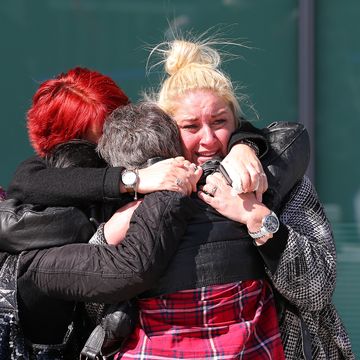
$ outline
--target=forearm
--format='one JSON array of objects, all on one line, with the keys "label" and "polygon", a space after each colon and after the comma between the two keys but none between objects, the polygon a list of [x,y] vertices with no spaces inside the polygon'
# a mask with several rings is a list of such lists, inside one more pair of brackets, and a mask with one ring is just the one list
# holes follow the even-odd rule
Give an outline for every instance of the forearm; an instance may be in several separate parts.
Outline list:
[{"label": "forearm", "polygon": [[232,147],[236,144],[245,140],[249,140],[254,143],[257,147],[259,152],[259,157],[263,156],[267,153],[268,149],[268,144],[266,138],[260,129],[253,126],[249,121],[241,120],[240,126],[232,135],[229,141],[228,150],[230,151]]},{"label": "forearm", "polygon": [[294,190],[280,215],[280,219],[283,225],[279,235],[269,239],[265,245],[258,247],[267,267],[268,273],[278,291],[291,302],[298,306],[312,310],[320,309],[329,302],[335,288],[336,272],[336,257],[335,246],[330,225],[318,200],[316,193],[308,179],[304,178],[300,184]]},{"label": "forearm", "polygon": [[53,206],[57,205],[66,206],[70,205],[75,206],[86,205],[95,202],[100,202],[115,199],[120,197],[120,168],[47,168],[44,160],[36,156],[26,160],[18,167],[10,184],[7,194],[7,198],[15,198],[25,203]]},{"label": "forearm", "polygon": [[135,211],[131,225],[126,238],[117,246],[101,246],[82,244],[75,244],[62,247],[24,254],[22,262],[22,274],[19,279],[19,286],[33,286],[48,295],[66,300],[89,301],[114,303],[131,298],[152,286],[165,269],[179,242],[186,229],[187,221],[195,210],[192,200],[179,194],[168,192],[158,200],[155,193],[148,195],[144,201],[147,211]]}]

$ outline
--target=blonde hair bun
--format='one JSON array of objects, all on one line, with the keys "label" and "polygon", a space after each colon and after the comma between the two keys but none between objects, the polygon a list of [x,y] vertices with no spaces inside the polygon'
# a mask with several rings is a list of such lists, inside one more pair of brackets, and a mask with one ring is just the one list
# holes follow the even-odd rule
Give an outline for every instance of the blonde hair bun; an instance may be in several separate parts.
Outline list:
[{"label": "blonde hair bun", "polygon": [[165,71],[170,75],[174,74],[181,69],[189,65],[194,64],[208,65],[210,67],[215,69],[219,66],[221,61],[219,53],[214,49],[206,45],[196,42],[191,42],[183,40],[175,40],[169,44],[170,46],[166,53],[165,67]]}]

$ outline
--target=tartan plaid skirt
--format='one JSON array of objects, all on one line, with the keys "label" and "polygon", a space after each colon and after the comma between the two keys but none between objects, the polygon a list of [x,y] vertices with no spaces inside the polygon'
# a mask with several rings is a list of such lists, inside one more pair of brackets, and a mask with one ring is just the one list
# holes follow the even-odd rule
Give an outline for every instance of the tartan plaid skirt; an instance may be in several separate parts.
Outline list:
[{"label": "tartan plaid skirt", "polygon": [[133,333],[126,342],[121,353],[117,354],[116,359],[150,359],[154,360],[173,359],[273,359],[279,360],[285,359],[282,346],[273,294],[268,282],[264,280],[252,280],[228,284],[204,287],[196,289],[182,291],[158,297],[139,300],[138,304],[140,313],[138,325]]}]

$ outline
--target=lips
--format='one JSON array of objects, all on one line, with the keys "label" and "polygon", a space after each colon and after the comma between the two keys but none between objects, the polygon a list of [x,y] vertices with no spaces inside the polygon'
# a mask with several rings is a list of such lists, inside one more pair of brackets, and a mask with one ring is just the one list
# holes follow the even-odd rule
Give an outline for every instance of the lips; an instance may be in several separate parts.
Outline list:
[{"label": "lips", "polygon": [[216,157],[218,157],[220,156],[219,152],[215,151],[217,152],[206,152],[196,153],[196,155],[198,162],[200,165],[208,160],[210,160]]}]

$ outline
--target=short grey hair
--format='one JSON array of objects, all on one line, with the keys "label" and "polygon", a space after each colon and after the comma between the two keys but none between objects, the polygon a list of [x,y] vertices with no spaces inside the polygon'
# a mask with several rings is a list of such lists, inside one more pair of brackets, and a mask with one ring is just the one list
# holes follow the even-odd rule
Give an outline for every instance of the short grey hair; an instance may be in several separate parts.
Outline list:
[{"label": "short grey hair", "polygon": [[97,150],[105,161],[110,165],[114,167],[124,167],[130,169],[141,168],[145,167],[148,159],[156,157],[171,158],[181,155],[181,146],[179,132],[175,121],[153,102],[142,102],[138,104],[131,104],[117,108],[106,118],[103,129],[103,133],[98,143]]}]

